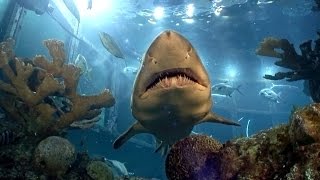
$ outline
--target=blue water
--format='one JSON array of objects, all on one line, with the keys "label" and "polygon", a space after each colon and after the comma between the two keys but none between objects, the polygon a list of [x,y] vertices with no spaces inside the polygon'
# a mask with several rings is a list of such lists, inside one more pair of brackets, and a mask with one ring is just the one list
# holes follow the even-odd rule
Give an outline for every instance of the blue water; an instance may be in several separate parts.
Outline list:
[{"label": "blue water", "polygon": [[[99,155],[125,162],[129,172],[139,176],[151,177],[165,179],[164,166],[164,158],[157,154],[153,153],[154,148],[140,144],[144,142],[153,145],[152,135],[139,135],[135,138],[138,142],[131,142],[126,144],[119,150],[112,150],[112,143],[116,136],[126,130],[134,121],[130,111],[130,97],[135,76],[133,73],[122,71],[127,66],[139,68],[140,64],[139,60],[157,34],[166,29],[173,29],[184,35],[193,45],[197,50],[210,76],[212,85],[227,81],[234,86],[241,85],[240,89],[244,96],[237,92],[230,97],[213,96],[214,102],[213,111],[225,117],[240,121],[241,128],[207,123],[199,125],[194,128],[195,132],[208,134],[223,142],[236,137],[250,135],[265,129],[287,122],[292,106],[302,106],[311,102],[310,98],[303,93],[303,81],[292,82],[267,80],[263,78],[263,74],[272,74],[285,70],[273,65],[276,59],[256,55],[255,50],[263,39],[270,36],[287,39],[295,45],[296,51],[300,53],[298,47],[303,41],[316,39],[316,30],[320,28],[320,12],[312,11],[314,0],[277,0],[273,1],[261,0],[212,0],[179,0],[171,1],[160,0],[156,1],[144,0],[127,1],[121,0],[93,0],[93,6],[91,10],[87,10],[87,0],[75,0],[81,15],[81,20],[77,35],[85,40],[88,44],[80,43],[78,47],[72,46],[66,47],[71,52],[67,55],[72,63],[78,53],[82,53],[87,59],[88,64],[93,70],[90,78],[82,77],[79,86],[79,92],[86,94],[98,93],[105,88],[110,88],[116,99],[116,106],[105,111],[105,123],[104,132],[93,130],[74,130],[70,131],[69,137],[79,150],[88,150],[91,155]],[[72,39],[69,34],[47,14],[39,16],[28,10],[17,37],[16,54],[25,57],[32,57],[37,54],[49,55],[46,49],[42,44],[43,39],[56,38],[69,43]],[[97,34],[102,31],[109,32],[123,50],[126,60],[117,59],[104,49]],[[278,103],[271,102],[259,96],[259,90],[271,87],[273,82],[276,86],[273,90],[277,93],[281,93],[282,102]],[[0,12],[4,12],[5,5],[8,1],[0,0]],[[81,139],[85,141],[84,146],[80,146]],[[73,18],[72,23],[76,27],[77,23]]]}]

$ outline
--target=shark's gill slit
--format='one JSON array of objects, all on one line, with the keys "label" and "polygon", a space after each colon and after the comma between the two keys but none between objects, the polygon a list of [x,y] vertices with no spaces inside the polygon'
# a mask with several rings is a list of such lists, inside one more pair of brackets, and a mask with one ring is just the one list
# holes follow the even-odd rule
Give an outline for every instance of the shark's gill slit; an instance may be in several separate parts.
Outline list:
[{"label": "shark's gill slit", "polygon": [[[193,84],[191,83],[196,83],[200,84],[197,77],[194,74],[189,68],[178,68],[174,69],[171,69],[163,71],[159,73],[155,74],[150,82],[150,84],[146,87],[146,91],[147,91],[159,85],[162,87],[168,87],[171,85],[172,81],[174,81],[178,84],[182,86],[182,85]],[[174,80],[172,79],[175,78]]]}]

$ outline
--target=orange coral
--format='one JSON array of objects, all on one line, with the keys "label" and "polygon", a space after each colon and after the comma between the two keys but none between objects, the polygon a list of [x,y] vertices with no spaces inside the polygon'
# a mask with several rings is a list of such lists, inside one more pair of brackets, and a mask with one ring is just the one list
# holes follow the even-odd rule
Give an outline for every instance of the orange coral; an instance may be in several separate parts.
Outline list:
[{"label": "orange coral", "polygon": [[281,48],[279,49],[284,49],[283,44],[281,39],[279,39],[272,37],[267,37],[269,38],[265,38],[260,44],[260,45],[256,51],[256,54],[264,56],[266,56],[280,58],[282,57],[281,53],[276,51],[275,49]]},{"label": "orange coral", "polygon": [[299,57],[296,52],[292,44],[286,39],[278,39],[273,37],[269,37],[264,39],[256,50],[256,54],[259,55],[263,56],[280,58],[282,60],[275,62],[275,65],[286,68],[295,69],[299,69],[300,67],[300,62]]},{"label": "orange coral", "polygon": [[[23,61],[22,59],[14,57],[12,49],[13,43],[8,41],[0,44],[0,105],[11,117],[19,122],[26,124],[28,132],[40,132],[44,133],[57,132],[62,129],[67,127],[74,122],[86,119],[91,119],[98,116],[101,112],[101,108],[106,107],[110,107],[114,105],[115,101],[109,90],[105,90],[98,95],[88,96],[78,95],[76,91],[80,75],[80,69],[71,64],[66,64],[64,45],[61,41],[51,39],[44,42],[52,58],[52,61],[47,60],[44,56],[36,56],[31,62]],[[64,112],[59,109],[53,102],[55,97],[61,97],[69,101],[69,110]],[[60,115],[56,115],[59,111]]]}]

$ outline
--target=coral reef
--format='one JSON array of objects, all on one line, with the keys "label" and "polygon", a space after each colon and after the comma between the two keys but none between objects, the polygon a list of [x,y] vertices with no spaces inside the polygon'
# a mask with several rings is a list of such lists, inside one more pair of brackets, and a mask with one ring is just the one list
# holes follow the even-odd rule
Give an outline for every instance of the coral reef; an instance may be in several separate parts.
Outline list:
[{"label": "coral reef", "polygon": [[201,179],[203,180],[215,178],[215,179],[219,179],[218,174],[216,167],[218,162],[216,157],[217,153],[222,146],[219,142],[207,136],[201,135],[197,136],[193,135],[173,145],[170,151],[167,156],[166,163],[166,174],[172,179]]},{"label": "coral reef", "polygon": [[[290,69],[293,71],[285,72],[278,72],[274,75],[270,75],[266,74],[264,77],[265,79],[276,80],[286,79],[288,81],[306,80],[307,95],[310,95],[315,102],[320,102],[320,65],[319,61],[320,57],[320,38],[314,41],[315,45],[312,50],[312,41],[310,40],[303,43],[299,46],[301,51],[301,55],[297,54],[293,45],[286,39],[279,39],[270,37],[264,39],[256,50],[256,54],[264,56],[279,58],[280,60],[275,62],[274,64],[281,67]],[[318,36],[320,36],[320,32],[317,32]],[[279,48],[282,52],[277,51]]]},{"label": "coral reef", "polygon": [[[47,60],[44,56],[38,55],[31,59],[17,57],[13,51],[14,41],[9,39],[5,42],[0,43],[0,111],[1,109],[0,130],[1,141],[0,150],[0,179],[45,179],[49,178],[58,179],[92,179],[85,173],[86,161],[75,154],[73,146],[66,140],[56,136],[61,136],[65,135],[65,129],[69,128],[73,124],[80,128],[83,122],[87,127],[88,123],[95,123],[99,118],[102,108],[112,107],[115,101],[111,93],[107,89],[96,95],[83,95],[77,94],[77,88],[80,75],[80,69],[71,64],[67,64],[64,49],[64,44],[57,40],[47,40],[43,42],[47,48],[52,59]],[[75,160],[75,156],[80,159]]]},{"label": "coral reef", "polygon": [[292,141],[292,143],[296,143],[300,145],[309,144],[316,142],[320,143],[320,104],[310,104],[312,105],[299,109],[298,109],[292,114],[289,132],[290,138]]},{"label": "coral reef", "polygon": [[75,151],[75,147],[66,139],[56,136],[50,136],[40,142],[35,150],[34,156],[34,160],[35,166],[47,174],[51,176],[59,176],[64,174],[75,160],[76,156]]},{"label": "coral reef", "polygon": [[[223,180],[232,179],[320,179],[320,163],[319,159],[320,151],[320,104],[315,103],[302,108],[297,108],[291,115],[289,124],[263,131],[248,138],[240,138],[227,142],[220,147],[214,140],[207,136],[201,135],[196,135],[190,136],[176,143],[170,151],[166,160],[166,172],[168,179],[173,179],[177,180],[182,179],[194,179],[194,177],[201,177],[201,179],[219,179]],[[190,144],[195,148],[189,148]]]}]

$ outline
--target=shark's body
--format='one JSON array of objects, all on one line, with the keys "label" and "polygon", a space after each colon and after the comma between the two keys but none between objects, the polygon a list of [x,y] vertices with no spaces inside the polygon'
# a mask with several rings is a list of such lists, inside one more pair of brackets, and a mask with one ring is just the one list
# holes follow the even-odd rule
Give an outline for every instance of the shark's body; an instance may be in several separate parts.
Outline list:
[{"label": "shark's body", "polygon": [[212,104],[210,79],[196,51],[188,40],[181,35],[174,31],[168,30],[161,33],[152,43],[145,54],[141,67],[136,77],[134,85],[134,89],[131,100],[131,107],[133,116],[137,121],[123,134],[118,137],[114,143],[114,148],[118,148],[134,135],[141,133],[149,133],[154,135],[161,143],[158,149],[167,145],[172,145],[177,141],[188,136],[191,132],[194,126],[200,123],[209,122],[221,123],[231,125],[239,125],[236,123],[226,119],[211,112]]}]

